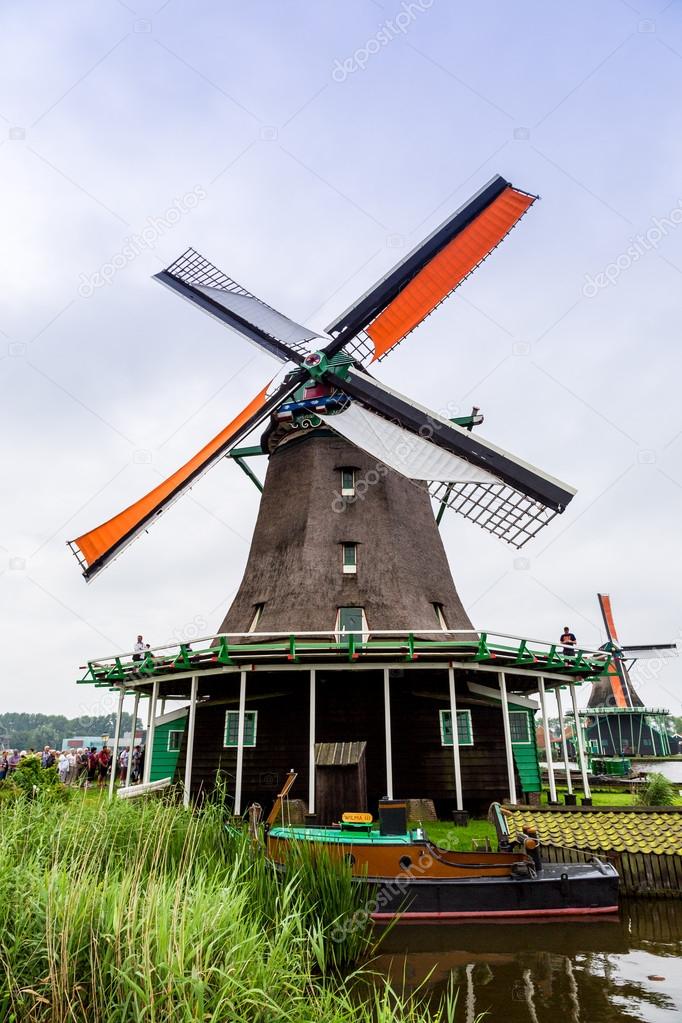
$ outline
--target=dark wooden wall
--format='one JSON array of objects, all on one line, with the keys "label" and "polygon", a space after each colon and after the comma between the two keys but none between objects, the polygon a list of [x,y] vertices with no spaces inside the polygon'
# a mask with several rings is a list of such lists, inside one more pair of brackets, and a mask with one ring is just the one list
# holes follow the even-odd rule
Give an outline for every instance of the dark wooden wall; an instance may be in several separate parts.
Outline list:
[{"label": "dark wooden wall", "polygon": [[[446,816],[455,806],[454,774],[452,748],[441,746],[439,710],[449,708],[447,674],[443,671],[403,671],[391,675],[391,710],[394,792],[396,798],[433,798],[440,816]],[[257,746],[245,748],[241,808],[256,800],[268,812],[287,772],[293,767],[299,775],[291,796],[308,801],[308,713],[309,683],[308,672],[294,673],[255,673],[248,676],[246,710],[258,710]],[[376,813],[378,800],[386,795],[383,683],[382,671],[325,672],[317,670],[316,741],[366,741],[367,808]],[[462,678],[457,679],[458,709],[471,709],[474,746],[460,748],[465,806],[473,811],[484,812],[490,802],[507,796],[507,776],[500,706],[472,703]],[[236,749],[223,749],[224,718],[226,709],[238,709],[239,676],[221,677],[219,692],[214,686],[211,703],[197,708],[192,794],[211,791],[218,771],[224,775],[230,792],[234,792]],[[185,752],[184,744],[178,762],[178,777],[184,774]]]}]

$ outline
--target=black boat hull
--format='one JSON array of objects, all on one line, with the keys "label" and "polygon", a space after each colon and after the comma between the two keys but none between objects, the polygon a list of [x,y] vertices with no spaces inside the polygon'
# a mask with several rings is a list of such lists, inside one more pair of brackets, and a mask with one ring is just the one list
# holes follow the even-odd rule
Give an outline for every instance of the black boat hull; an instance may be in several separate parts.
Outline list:
[{"label": "black boat hull", "polygon": [[372,919],[379,922],[391,920],[397,916],[406,921],[481,919],[579,917],[617,913],[619,880],[616,870],[609,864],[544,864],[543,870],[534,878],[429,879],[400,876],[393,878],[368,878],[360,881],[370,888],[367,907]]}]

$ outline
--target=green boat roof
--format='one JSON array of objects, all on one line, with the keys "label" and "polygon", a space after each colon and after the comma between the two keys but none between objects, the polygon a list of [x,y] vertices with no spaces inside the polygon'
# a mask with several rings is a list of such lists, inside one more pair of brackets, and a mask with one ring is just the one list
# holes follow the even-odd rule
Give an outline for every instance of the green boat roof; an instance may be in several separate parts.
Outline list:
[{"label": "green boat roof", "polygon": [[410,844],[415,840],[410,832],[400,835],[382,835],[377,829],[370,832],[336,828],[294,827],[289,827],[273,827],[269,833],[274,838],[331,844],[376,845],[403,845]]}]

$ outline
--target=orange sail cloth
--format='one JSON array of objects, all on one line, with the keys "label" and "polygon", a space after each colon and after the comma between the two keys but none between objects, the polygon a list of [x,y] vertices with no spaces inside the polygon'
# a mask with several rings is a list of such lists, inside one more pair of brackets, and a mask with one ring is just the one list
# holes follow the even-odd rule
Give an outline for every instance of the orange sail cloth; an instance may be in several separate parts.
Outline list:
[{"label": "orange sail cloth", "polygon": [[509,186],[468,225],[449,242],[427,265],[423,267],[366,329],[375,346],[374,360],[380,358],[411,331],[471,273],[475,268],[501,241],[535,200],[534,196],[527,195]]},{"label": "orange sail cloth", "polygon": [[[629,705],[625,693],[621,676],[614,659],[612,659],[607,672],[617,707],[625,707]],[[615,644],[619,643],[609,595],[599,593],[598,597],[609,640]]]},{"label": "orange sail cloth", "polygon": [[71,542],[71,546],[76,546],[88,568],[101,558],[108,554],[152,515],[161,511],[166,503],[188,484],[240,430],[265,402],[268,384],[246,407],[242,412],[183,466],[146,495],[109,520]]}]

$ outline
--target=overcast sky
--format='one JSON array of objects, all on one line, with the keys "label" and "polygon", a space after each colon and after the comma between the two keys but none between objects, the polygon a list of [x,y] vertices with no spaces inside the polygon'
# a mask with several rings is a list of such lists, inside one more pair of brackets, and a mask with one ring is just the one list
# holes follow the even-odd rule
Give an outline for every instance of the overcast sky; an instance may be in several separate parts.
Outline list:
[{"label": "overcast sky", "polygon": [[[130,648],[138,630],[153,644],[217,629],[241,578],[258,504],[258,492],[233,464],[221,463],[92,584],[86,585],[65,542],[111,516],[174,470],[230,420],[276,370],[276,363],[150,280],[190,244],[249,289],[298,320],[320,329],[496,172],[541,198],[513,233],[465,285],[378,368],[382,380],[435,409],[482,407],[484,436],[579,488],[571,507],[520,554],[451,513],[442,526],[455,581],[477,627],[552,639],[567,622],[585,646],[605,641],[595,594],[610,592],[623,643],[682,640],[682,411],[680,400],[682,286],[682,3],[665,0],[574,0],[572,4],[377,0],[254,2],[6,0],[0,13],[0,296],[0,369],[3,448],[0,559],[3,665],[0,709],[84,714],[110,706],[106,693],[74,684],[86,658]],[[680,713],[680,666],[672,662],[639,674],[643,700]]]}]

